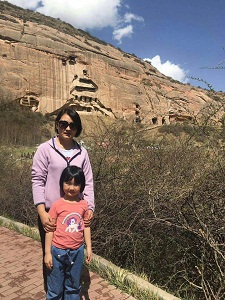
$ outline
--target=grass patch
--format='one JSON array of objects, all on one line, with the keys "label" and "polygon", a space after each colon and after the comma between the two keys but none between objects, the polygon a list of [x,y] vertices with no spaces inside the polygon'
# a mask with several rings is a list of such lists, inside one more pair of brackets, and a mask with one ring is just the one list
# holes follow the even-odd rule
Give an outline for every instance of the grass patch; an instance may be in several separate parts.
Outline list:
[{"label": "grass patch", "polygon": [[[86,266],[92,271],[99,274],[99,275],[107,281],[114,286],[115,286],[120,290],[130,295],[139,300],[163,300],[163,298],[158,295],[154,292],[150,290],[140,288],[139,284],[133,280],[129,280],[130,274],[132,277],[132,274],[126,270],[119,268],[110,267],[110,263],[109,266],[105,266],[107,265],[102,266],[102,262],[97,258],[96,257],[98,256],[94,256],[92,261],[90,265]],[[146,283],[147,285],[147,280]]]},{"label": "grass patch", "polygon": [[29,226],[4,217],[0,216],[0,226],[5,227],[9,229],[17,232],[23,234],[23,235],[31,238],[35,240],[40,241],[40,238],[38,230],[36,227],[29,227]]}]

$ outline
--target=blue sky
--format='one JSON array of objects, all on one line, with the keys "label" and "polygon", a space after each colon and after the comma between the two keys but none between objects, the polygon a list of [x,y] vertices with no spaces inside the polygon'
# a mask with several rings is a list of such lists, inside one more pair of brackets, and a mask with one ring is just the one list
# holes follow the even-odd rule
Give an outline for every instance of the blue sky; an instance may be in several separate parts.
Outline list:
[{"label": "blue sky", "polygon": [[140,58],[148,60],[164,74],[182,82],[189,82],[194,85],[208,88],[204,82],[190,79],[189,77],[198,78],[209,83],[217,91],[221,90],[225,92],[225,69],[215,68],[218,67],[225,67],[225,29],[225,0],[112,0],[12,0],[7,1],[16,5],[38,11],[46,15],[58,18],[71,24],[75,27],[88,31],[91,34],[121,49],[126,52],[134,54]]}]

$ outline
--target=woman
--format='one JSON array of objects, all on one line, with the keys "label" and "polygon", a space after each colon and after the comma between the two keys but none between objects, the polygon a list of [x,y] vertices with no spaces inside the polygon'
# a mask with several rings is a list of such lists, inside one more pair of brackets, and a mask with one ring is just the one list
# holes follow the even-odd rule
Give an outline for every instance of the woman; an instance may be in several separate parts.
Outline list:
[{"label": "woman", "polygon": [[[92,170],[88,154],[85,148],[84,148],[77,143],[74,138],[79,136],[81,134],[82,128],[81,120],[79,114],[73,110],[68,108],[60,111],[55,120],[55,129],[57,136],[42,144],[38,148],[33,158],[32,175],[32,187],[34,203],[37,208],[39,217],[38,224],[41,238],[43,253],[44,255],[45,243],[45,232],[55,231],[55,225],[48,212],[53,203],[62,196],[60,193],[59,182],[61,174],[64,168],[70,165],[75,165],[82,168],[85,176],[86,184],[84,191],[80,197],[88,202],[88,210],[87,219],[84,223],[88,224],[93,217],[94,207],[95,209],[94,200],[93,177]],[[47,272],[44,264],[43,269],[45,288],[46,291],[46,280]]]}]

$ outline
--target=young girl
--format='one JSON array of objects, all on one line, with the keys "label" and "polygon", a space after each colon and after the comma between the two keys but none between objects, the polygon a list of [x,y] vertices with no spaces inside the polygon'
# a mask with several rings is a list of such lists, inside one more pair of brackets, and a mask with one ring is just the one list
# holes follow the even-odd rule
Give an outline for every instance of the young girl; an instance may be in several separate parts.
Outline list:
[{"label": "young girl", "polygon": [[46,300],[60,300],[64,298],[66,300],[80,300],[80,278],[83,265],[84,253],[84,239],[86,244],[87,256],[86,262],[90,263],[92,257],[91,236],[90,227],[84,227],[84,217],[88,212],[88,203],[84,200],[80,199],[79,196],[83,191],[85,186],[85,178],[83,170],[76,166],[69,166],[63,170],[60,179],[60,188],[64,195],[64,196],[52,204],[49,214],[56,224],[56,230],[53,232],[47,232],[45,239],[45,254],[44,261],[49,271],[47,279],[47,289]]}]

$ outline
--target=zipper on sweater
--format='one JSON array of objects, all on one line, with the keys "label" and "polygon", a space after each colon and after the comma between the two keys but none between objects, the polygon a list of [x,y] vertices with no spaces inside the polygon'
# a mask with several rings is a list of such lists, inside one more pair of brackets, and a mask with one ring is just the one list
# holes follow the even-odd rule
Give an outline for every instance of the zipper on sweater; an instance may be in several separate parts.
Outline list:
[{"label": "zipper on sweater", "polygon": [[67,162],[67,166],[69,166],[71,161],[79,155],[81,154],[81,149],[78,143],[76,142],[79,148],[79,152],[75,154],[75,155],[71,157],[69,161],[67,159],[57,148],[56,150],[54,139],[54,137],[52,137],[52,144],[54,145],[50,145],[63,159]]}]

